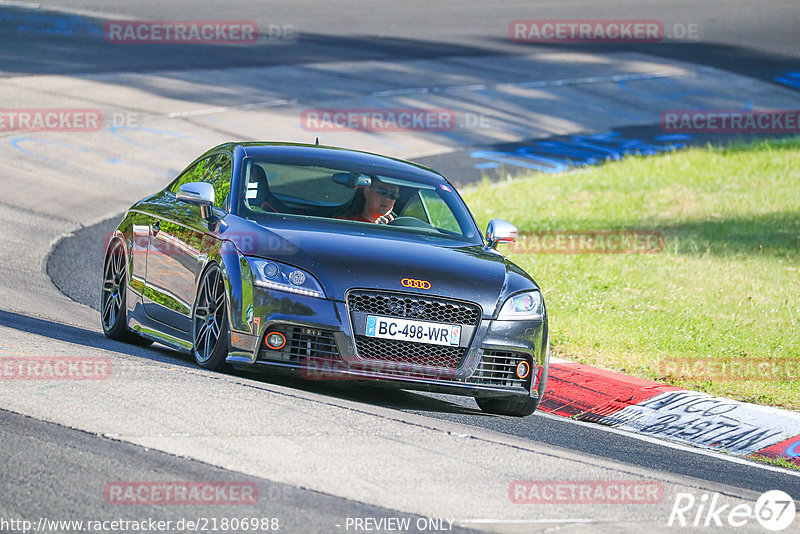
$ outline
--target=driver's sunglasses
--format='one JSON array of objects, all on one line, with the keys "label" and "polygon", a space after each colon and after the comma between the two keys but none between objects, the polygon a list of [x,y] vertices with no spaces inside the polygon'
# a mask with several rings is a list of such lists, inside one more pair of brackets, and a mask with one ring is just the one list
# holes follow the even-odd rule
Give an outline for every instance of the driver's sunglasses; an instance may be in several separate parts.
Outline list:
[{"label": "driver's sunglasses", "polygon": [[378,195],[389,198],[395,200],[397,200],[401,197],[398,191],[389,190],[385,188],[376,188],[375,190]]}]

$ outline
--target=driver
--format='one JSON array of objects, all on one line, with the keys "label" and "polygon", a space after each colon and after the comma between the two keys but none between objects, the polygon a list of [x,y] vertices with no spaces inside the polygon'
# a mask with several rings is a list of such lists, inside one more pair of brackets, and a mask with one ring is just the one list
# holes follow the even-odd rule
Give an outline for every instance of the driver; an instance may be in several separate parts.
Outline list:
[{"label": "driver", "polygon": [[348,213],[341,215],[337,218],[341,219],[375,223],[380,224],[387,224],[395,218],[391,212],[394,207],[396,200],[400,198],[399,191],[399,186],[382,182],[376,178],[372,178],[372,184],[362,189],[364,200],[363,207],[360,212]]}]

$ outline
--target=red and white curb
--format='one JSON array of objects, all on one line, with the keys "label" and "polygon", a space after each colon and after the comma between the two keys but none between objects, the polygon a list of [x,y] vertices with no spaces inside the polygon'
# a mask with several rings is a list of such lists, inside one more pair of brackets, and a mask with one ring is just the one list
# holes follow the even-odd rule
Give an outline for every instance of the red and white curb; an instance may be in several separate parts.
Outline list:
[{"label": "red and white curb", "polygon": [[546,393],[538,409],[552,414],[597,423],[656,437],[743,456],[756,455],[774,458],[783,458],[800,466],[800,413],[735,401],[660,383],[644,380],[589,366],[552,358],[550,365]]}]

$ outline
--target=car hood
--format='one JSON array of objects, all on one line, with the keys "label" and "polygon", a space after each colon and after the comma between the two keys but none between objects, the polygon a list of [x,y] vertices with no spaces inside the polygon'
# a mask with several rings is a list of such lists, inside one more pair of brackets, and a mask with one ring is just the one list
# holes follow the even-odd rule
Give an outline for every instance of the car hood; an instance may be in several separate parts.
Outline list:
[{"label": "car hood", "polygon": [[[435,238],[384,228],[373,229],[362,225],[336,221],[318,223],[319,228],[309,229],[307,223],[302,226],[281,221],[280,225],[270,224],[269,228],[261,227],[268,237],[256,255],[300,267],[315,276],[322,285],[328,297],[337,300],[344,300],[346,292],[353,288],[379,289],[466,300],[479,303],[485,316],[493,315],[500,296],[508,292],[509,271],[513,271],[518,286],[522,276],[527,287],[536,287],[530,277],[496,251],[448,239]],[[425,281],[431,285],[428,289],[407,287],[401,282],[405,279]]]}]

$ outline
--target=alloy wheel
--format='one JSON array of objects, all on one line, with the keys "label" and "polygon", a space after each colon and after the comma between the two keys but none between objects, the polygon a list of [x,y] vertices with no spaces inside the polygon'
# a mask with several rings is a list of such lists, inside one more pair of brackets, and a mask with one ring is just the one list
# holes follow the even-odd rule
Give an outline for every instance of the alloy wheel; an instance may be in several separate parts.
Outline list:
[{"label": "alloy wheel", "polygon": [[211,267],[204,277],[195,308],[194,319],[194,349],[197,362],[201,364],[208,362],[214,355],[220,340],[224,323],[225,311],[225,293],[224,284],[220,270],[216,267]]},{"label": "alloy wheel", "polygon": [[102,323],[105,330],[108,331],[112,330],[116,325],[124,304],[124,296],[126,277],[126,267],[124,251],[120,242],[118,241],[107,258],[102,289],[103,289],[102,306]]}]

